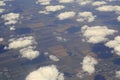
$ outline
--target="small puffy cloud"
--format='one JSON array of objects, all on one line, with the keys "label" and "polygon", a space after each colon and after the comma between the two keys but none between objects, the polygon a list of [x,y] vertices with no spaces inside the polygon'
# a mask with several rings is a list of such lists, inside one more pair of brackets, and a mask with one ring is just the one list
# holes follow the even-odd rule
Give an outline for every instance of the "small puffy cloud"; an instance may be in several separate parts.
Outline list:
[{"label": "small puffy cloud", "polygon": [[117,0],[104,0],[110,2],[112,2]]},{"label": "small puffy cloud", "polygon": [[82,22],[86,21],[87,22],[93,22],[94,21],[96,16],[93,15],[92,12],[86,12],[88,11],[84,12],[80,12],[78,13],[78,17],[76,21]]},{"label": "small puffy cloud", "polygon": [[6,25],[16,24],[17,23],[20,16],[20,14],[16,13],[7,13],[9,14],[2,15],[2,18],[6,21],[5,24]]},{"label": "small puffy cloud", "polygon": [[70,12],[66,12],[60,13],[57,17],[60,19],[58,20],[62,20],[72,18],[74,17],[76,13],[73,11],[68,11]]},{"label": "small puffy cloud", "polygon": [[9,30],[14,31],[16,29],[15,26],[10,26]]},{"label": "small puffy cloud", "polygon": [[49,12],[44,10],[42,11],[37,12],[40,14],[47,14],[45,15],[49,14]]},{"label": "small puffy cloud", "polygon": [[37,0],[36,4],[37,3],[43,5],[49,5],[51,0]]},{"label": "small puffy cloud", "polygon": [[106,43],[105,46],[110,47],[108,48],[113,48],[115,53],[120,56],[120,36],[116,36],[114,40],[111,40]]},{"label": "small puffy cloud", "polygon": [[49,55],[49,59],[56,62],[57,61],[59,61],[59,58],[54,55]]},{"label": "small puffy cloud", "polygon": [[47,66],[41,67],[38,69],[28,74],[28,75],[25,80],[64,80],[64,74],[60,72],[59,71],[55,65],[49,65],[51,66]]},{"label": "small puffy cloud", "polygon": [[63,5],[54,5],[56,6],[50,5],[52,6],[47,6],[46,5],[45,10],[49,12],[50,11],[54,12],[62,9],[65,8]]},{"label": "small puffy cloud", "polygon": [[5,6],[6,5],[5,1],[0,1],[0,6]]},{"label": "small puffy cloud", "polygon": [[63,36],[56,36],[57,41],[62,41],[63,42],[67,41],[67,39],[62,37]]},{"label": "small puffy cloud", "polygon": [[118,16],[117,19],[120,23],[120,16]]},{"label": "small puffy cloud", "polygon": [[109,29],[105,26],[94,26],[90,27],[86,25],[82,27],[81,30],[83,37],[85,37],[85,40],[90,43],[96,44],[97,43],[103,42],[108,40],[108,38],[106,38],[107,36],[112,35],[116,32],[118,31],[111,29]]},{"label": "small puffy cloud", "polygon": [[0,42],[5,41],[3,40],[5,39],[0,37]]},{"label": "small puffy cloud", "polygon": [[44,52],[44,56],[45,54],[46,56],[50,54],[48,52]]},{"label": "small puffy cloud", "polygon": [[95,71],[95,65],[98,64],[97,60],[94,58],[90,56],[85,56],[83,60],[82,67],[83,71],[88,72],[90,74],[94,73]]},{"label": "small puffy cloud", "polygon": [[101,6],[107,4],[105,1],[96,1],[91,4],[94,6]]},{"label": "small puffy cloud", "polygon": [[120,80],[120,71],[116,71],[116,78],[119,78]]},{"label": "small puffy cloud", "polygon": [[78,0],[76,1],[80,4],[79,5],[83,6],[91,3],[93,1],[89,0]]},{"label": "small puffy cloud", "polygon": [[65,8],[65,6],[61,5],[48,5],[50,6],[46,6],[45,9],[46,10],[40,11],[39,10],[39,14],[50,14],[48,13],[53,12],[61,10]]},{"label": "small puffy cloud", "polygon": [[36,42],[33,36],[25,36],[27,37],[22,37],[15,39],[14,38],[9,40],[9,43],[7,48],[5,49],[19,49],[20,54],[21,56],[30,60],[32,60],[39,56],[40,55],[39,51],[35,50],[36,46],[35,47]]},{"label": "small puffy cloud", "polygon": [[75,0],[59,0],[59,3],[70,3],[74,1]]},{"label": "small puffy cloud", "polygon": [[0,9],[0,13],[3,13],[5,10],[6,9]]},{"label": "small puffy cloud", "polygon": [[112,11],[116,12],[120,12],[120,6],[115,5],[117,6],[109,5],[102,5],[104,6],[99,6],[101,7],[96,8],[96,10],[106,12],[111,12]]},{"label": "small puffy cloud", "polygon": [[35,50],[34,51],[34,47],[30,46],[29,47],[21,49],[20,52],[21,56],[30,60],[34,59],[39,56],[39,51]]},{"label": "small puffy cloud", "polygon": [[34,38],[32,36],[28,36],[26,37],[22,37],[15,39],[13,39],[9,40],[8,48],[10,49],[14,49],[27,47],[32,45],[36,43]]}]

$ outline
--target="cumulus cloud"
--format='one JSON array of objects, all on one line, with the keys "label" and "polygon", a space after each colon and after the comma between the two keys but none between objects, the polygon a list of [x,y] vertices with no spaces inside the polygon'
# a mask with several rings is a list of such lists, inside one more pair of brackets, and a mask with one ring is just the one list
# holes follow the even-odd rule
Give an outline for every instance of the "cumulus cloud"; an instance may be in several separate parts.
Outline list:
[{"label": "cumulus cloud", "polygon": [[41,67],[38,69],[28,74],[28,75],[25,80],[64,80],[64,74],[60,72],[59,71],[55,65],[49,65],[51,66],[47,66]]},{"label": "cumulus cloud", "polygon": [[108,40],[108,38],[106,38],[107,36],[112,35],[116,32],[118,31],[111,29],[109,29],[105,26],[94,26],[90,27],[86,25],[82,27],[81,30],[83,37],[85,37],[85,40],[90,43],[96,44],[97,43],[103,42]]},{"label": "cumulus cloud", "polygon": [[113,39],[115,40],[111,40],[109,41],[104,45],[110,48],[113,48],[115,53],[120,56],[120,36],[117,36]]},{"label": "cumulus cloud", "polygon": [[93,1],[89,0],[78,0],[76,1],[80,4],[79,5],[83,6],[91,3]]},{"label": "cumulus cloud", "polygon": [[92,12],[86,12],[88,11],[84,12],[79,12],[78,15],[77,21],[82,22],[86,21],[87,22],[93,22],[94,21],[96,16],[94,16]]},{"label": "cumulus cloud", "polygon": [[33,46],[29,46],[29,47],[21,49],[20,52],[20,53],[22,56],[23,57],[31,60],[34,59],[39,56],[39,51],[33,49],[35,48]]},{"label": "cumulus cloud", "polygon": [[59,0],[59,3],[70,3],[74,1],[75,0]]},{"label": "cumulus cloud", "polygon": [[49,5],[51,0],[37,0],[36,4],[37,3],[38,4],[45,5]]},{"label": "cumulus cloud", "polygon": [[116,77],[120,79],[120,71],[116,71]]},{"label": "cumulus cloud", "polygon": [[3,13],[5,10],[6,9],[0,9],[0,13]]},{"label": "cumulus cloud", "polygon": [[61,60],[60,59],[54,55],[49,55],[49,59],[56,62],[57,61]]},{"label": "cumulus cloud", "polygon": [[42,11],[37,12],[40,14],[47,14],[45,15],[49,14],[49,12],[44,10]]},{"label": "cumulus cloud", "polygon": [[22,37],[15,39],[13,39],[9,40],[9,43],[8,48],[11,49],[23,48],[29,46],[33,45],[34,43],[35,45],[35,40],[32,36],[28,36],[26,37]]},{"label": "cumulus cloud", "polygon": [[118,16],[117,19],[120,23],[120,16]]},{"label": "cumulus cloud", "polygon": [[15,26],[10,26],[9,30],[14,31],[16,29]]},{"label": "cumulus cloud", "polygon": [[56,36],[57,41],[63,41],[61,42],[67,41],[67,39],[62,37],[63,36]]},{"label": "cumulus cloud", "polygon": [[72,18],[74,17],[76,13],[73,11],[68,11],[70,12],[66,12],[60,13],[57,17],[60,19],[58,20],[62,20]]},{"label": "cumulus cloud", "polygon": [[111,5],[105,5],[101,6],[97,8],[96,9],[96,10],[106,12],[112,12],[112,11],[116,12],[120,12],[120,6],[116,5],[115,6]]},{"label": "cumulus cloud", "polygon": [[9,14],[2,15],[2,18],[6,21],[5,24],[5,25],[9,25],[16,24],[17,23],[20,16],[20,14],[16,13],[7,13]]},{"label": "cumulus cloud", "polygon": [[5,6],[6,5],[5,1],[0,1],[0,6]]},{"label": "cumulus cloud", "polygon": [[0,42],[5,41],[3,40],[5,39],[0,37]]},{"label": "cumulus cloud", "polygon": [[90,56],[85,56],[83,60],[82,67],[83,71],[88,72],[90,74],[94,73],[95,71],[95,65],[98,64],[97,60],[94,58]]},{"label": "cumulus cloud", "polygon": [[107,4],[105,1],[96,1],[91,4],[94,6],[101,6]]},{"label": "cumulus cloud", "polygon": [[14,38],[10,39],[9,42],[8,47],[5,49],[18,49],[20,53],[21,56],[30,60],[32,60],[36,58],[40,55],[39,51],[35,50],[36,46],[35,47],[36,42],[33,36],[24,36],[26,37]]},{"label": "cumulus cloud", "polygon": [[65,6],[61,5],[48,5],[50,6],[46,6],[45,9],[46,10],[40,11],[38,12],[41,14],[49,14],[51,12],[55,12],[61,10],[65,8]]},{"label": "cumulus cloud", "polygon": [[52,5],[50,6],[46,6],[45,9],[46,11],[50,11],[54,12],[62,9],[65,8],[63,5],[53,5],[55,6]]},{"label": "cumulus cloud", "polygon": [[112,2],[117,0],[104,0],[110,2]]}]

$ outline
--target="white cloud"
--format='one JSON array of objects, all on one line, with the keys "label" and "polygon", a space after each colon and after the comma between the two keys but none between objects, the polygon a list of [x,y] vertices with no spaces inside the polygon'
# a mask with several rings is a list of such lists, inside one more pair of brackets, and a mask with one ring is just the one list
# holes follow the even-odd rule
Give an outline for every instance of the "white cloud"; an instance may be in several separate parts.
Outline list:
[{"label": "white cloud", "polygon": [[35,47],[36,42],[33,36],[24,36],[26,37],[15,38],[17,39],[14,38],[10,39],[9,42],[8,47],[5,49],[19,49],[19,51],[22,57],[26,58],[30,60],[34,59],[40,55],[39,51],[35,50],[36,46]]},{"label": "white cloud", "polygon": [[58,71],[58,70],[55,65],[49,65],[51,66],[47,66],[41,67],[38,69],[30,73],[29,74],[26,78],[25,80],[64,80],[64,74]]},{"label": "white cloud", "polygon": [[92,12],[86,12],[88,11],[84,12],[79,12],[78,15],[77,21],[82,22],[86,21],[87,22],[93,22],[94,21],[96,16],[94,16]]},{"label": "white cloud", "polygon": [[9,42],[8,48],[10,49],[14,49],[27,47],[32,45],[36,43],[34,38],[32,36],[28,36],[26,37],[22,37],[15,39],[8,40],[10,41]]},{"label": "white cloud", "polygon": [[110,47],[108,48],[113,48],[115,53],[120,56],[120,36],[116,36],[114,40],[111,40],[106,43],[105,46]]},{"label": "white cloud", "polygon": [[120,71],[116,71],[116,77],[120,79]]},{"label": "white cloud", "polygon": [[96,1],[91,4],[94,6],[99,6],[107,4],[105,1]]},{"label": "white cloud", "polygon": [[5,10],[6,9],[0,9],[0,13],[3,13]]},{"label": "white cloud", "polygon": [[79,5],[83,6],[91,3],[93,1],[89,0],[78,0],[76,1],[80,4]]},{"label": "white cloud", "polygon": [[104,0],[110,2],[116,1],[118,0]]},{"label": "white cloud", "polygon": [[49,59],[56,62],[57,61],[61,60],[60,59],[54,55],[49,55]]},{"label": "white cloud", "polygon": [[111,12],[112,11],[116,12],[120,12],[120,6],[115,5],[117,6],[109,5],[102,5],[104,6],[99,6],[101,7],[96,8],[96,10],[106,12]]},{"label": "white cloud", "polygon": [[59,0],[59,3],[70,3],[74,1],[75,0]]},{"label": "white cloud", "polygon": [[48,52],[44,52],[44,56],[45,54],[46,56],[50,54]]},{"label": "white cloud", "polygon": [[63,36],[56,36],[57,41],[62,41],[63,42],[67,41],[67,39],[62,37]]},{"label": "white cloud", "polygon": [[52,4],[51,6],[47,6],[46,5],[45,10],[49,12],[50,11],[54,12],[62,9],[65,8],[63,5],[55,5],[53,6]]},{"label": "white cloud", "polygon": [[37,0],[36,4],[37,3],[43,5],[49,5],[51,0]]},{"label": "white cloud", "polygon": [[37,13],[42,14],[49,14],[49,12],[44,10],[45,11],[40,11]]},{"label": "white cloud", "polygon": [[0,6],[5,6],[5,4],[6,6],[5,1],[0,1]]},{"label": "white cloud", "polygon": [[0,42],[5,41],[3,40],[5,39],[0,37]]},{"label": "white cloud", "polygon": [[50,6],[46,6],[45,9],[46,10],[40,11],[39,10],[39,14],[50,14],[48,13],[53,12],[61,10],[65,8],[65,6],[61,5],[48,5]]},{"label": "white cloud", "polygon": [[9,30],[14,31],[16,29],[15,26],[10,26]]},{"label": "white cloud", "polygon": [[82,67],[83,71],[88,72],[90,74],[94,73],[95,71],[95,65],[98,64],[97,60],[94,58],[90,56],[85,56],[83,60]]},{"label": "white cloud", "polygon": [[16,13],[7,13],[9,14],[2,15],[2,18],[6,21],[5,24],[6,25],[16,24],[17,23],[20,16],[20,14]]},{"label": "white cloud", "polygon": [[90,43],[96,44],[97,43],[103,42],[108,40],[108,38],[105,38],[109,35],[112,35],[116,32],[118,31],[111,29],[109,29],[105,26],[94,26],[90,27],[86,25],[81,28],[81,29],[83,37],[85,37],[85,40]]},{"label": "white cloud", "polygon": [[30,46],[29,47],[21,49],[20,52],[20,53],[22,56],[23,57],[31,60],[34,59],[39,56],[39,51],[35,50],[34,51],[34,47]]},{"label": "white cloud", "polygon": [[117,19],[120,23],[120,16],[118,16]]},{"label": "white cloud", "polygon": [[62,20],[72,18],[74,17],[76,13],[73,11],[68,11],[70,12],[66,12],[60,13],[57,17],[60,19],[58,20]]}]

